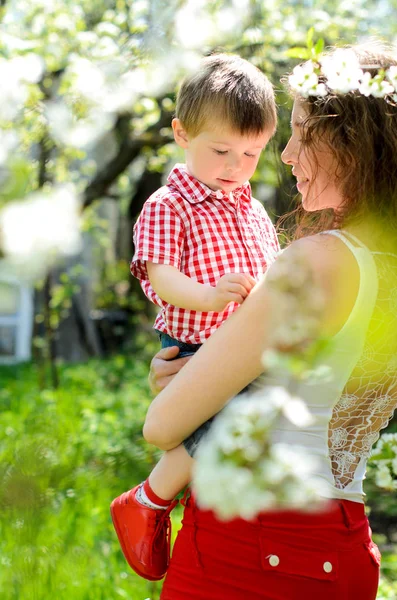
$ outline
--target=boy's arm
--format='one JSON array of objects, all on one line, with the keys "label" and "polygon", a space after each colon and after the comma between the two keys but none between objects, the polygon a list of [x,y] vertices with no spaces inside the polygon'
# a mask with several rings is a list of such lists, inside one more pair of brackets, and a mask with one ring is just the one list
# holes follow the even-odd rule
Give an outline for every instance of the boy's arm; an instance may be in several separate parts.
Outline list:
[{"label": "boy's arm", "polygon": [[151,286],[159,297],[166,302],[180,308],[204,312],[213,311],[220,312],[231,302],[242,303],[255,284],[255,280],[249,275],[230,273],[222,276],[215,287],[208,284],[201,284],[182,273],[176,268],[170,265],[155,263],[147,261],[146,266]]}]

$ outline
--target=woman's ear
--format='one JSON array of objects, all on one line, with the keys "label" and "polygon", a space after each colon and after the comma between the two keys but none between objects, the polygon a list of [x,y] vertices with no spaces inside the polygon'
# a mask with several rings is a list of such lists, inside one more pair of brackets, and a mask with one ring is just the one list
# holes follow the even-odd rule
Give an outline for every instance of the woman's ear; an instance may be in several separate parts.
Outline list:
[{"label": "woman's ear", "polygon": [[175,142],[182,148],[186,150],[189,144],[189,140],[188,135],[179,119],[175,117],[172,121],[172,126]]}]

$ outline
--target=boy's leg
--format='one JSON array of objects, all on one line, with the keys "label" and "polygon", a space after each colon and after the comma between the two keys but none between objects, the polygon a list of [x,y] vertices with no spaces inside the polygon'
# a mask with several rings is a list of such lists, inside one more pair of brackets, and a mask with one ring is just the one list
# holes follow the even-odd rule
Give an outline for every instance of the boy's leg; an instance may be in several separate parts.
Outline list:
[{"label": "boy's leg", "polygon": [[147,480],[114,500],[111,505],[111,515],[118,538],[125,557],[131,568],[141,576],[150,580],[158,580],[163,578],[168,567],[170,554],[170,541],[171,527],[169,514],[178,501],[173,499],[190,481],[193,460],[189,456],[182,445],[165,453]]},{"label": "boy's leg", "polygon": [[170,502],[191,480],[192,467],[194,462],[185,449],[183,444],[173,449],[164,453],[160,460],[154,468],[148,478],[149,485],[153,492],[159,497]]},{"label": "boy's leg", "polygon": [[[141,576],[151,580],[158,580],[164,577],[169,564],[170,544],[170,532],[171,526],[169,514],[178,501],[173,499],[190,481],[192,460],[182,445],[165,453],[147,480],[115,499],[111,505],[111,515],[118,538],[125,557],[130,566]],[[192,354],[199,349],[200,344],[187,344],[175,340],[166,334],[159,332],[162,347],[178,345],[181,351],[178,357]]]},{"label": "boy's leg", "polygon": [[[187,438],[183,441],[183,445],[187,453],[194,459],[198,446],[200,445],[202,440],[207,434],[211,428],[213,422],[217,415],[216,415],[205,422],[197,429]],[[247,392],[249,392],[251,384],[250,384],[239,392],[236,397],[231,400],[231,402],[239,401],[241,395],[242,396]]]}]

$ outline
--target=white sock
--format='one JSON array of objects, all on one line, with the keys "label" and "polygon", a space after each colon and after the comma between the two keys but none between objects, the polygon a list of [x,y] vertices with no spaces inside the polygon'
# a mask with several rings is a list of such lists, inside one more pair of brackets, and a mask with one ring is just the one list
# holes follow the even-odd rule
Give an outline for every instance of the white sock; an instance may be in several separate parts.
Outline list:
[{"label": "white sock", "polygon": [[150,508],[158,510],[159,509],[166,510],[167,507],[161,506],[154,503],[148,498],[144,490],[143,485],[141,485],[137,490],[135,497],[136,497],[137,501],[141,503],[141,504]]}]

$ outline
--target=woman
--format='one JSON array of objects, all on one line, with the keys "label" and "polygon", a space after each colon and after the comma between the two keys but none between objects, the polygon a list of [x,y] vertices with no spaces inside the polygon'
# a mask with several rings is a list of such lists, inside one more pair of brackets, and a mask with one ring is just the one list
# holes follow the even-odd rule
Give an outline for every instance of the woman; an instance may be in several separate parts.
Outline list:
[{"label": "woman", "polygon": [[[323,512],[280,511],[262,514],[252,522],[236,519],[227,523],[218,521],[211,512],[200,509],[192,495],[187,499],[182,529],[178,535],[161,600],[315,600],[374,600],[377,592],[380,559],[364,511],[362,484],[369,450],[397,406],[397,174],[397,111],[392,80],[397,62],[385,49],[371,46],[350,50],[348,78],[344,73],[337,51],[321,63],[305,64],[303,76],[298,70],[289,81],[297,88],[292,116],[292,134],[281,159],[292,168],[307,216],[321,215],[316,225],[303,223],[301,229],[306,235],[285,249],[282,262],[293,263],[298,252],[306,261],[325,300],[322,334],[332,337],[332,350],[328,362],[334,374],[331,383],[319,383],[299,390],[316,420],[298,434],[280,426],[275,437],[287,443],[298,443],[319,460],[318,474],[328,486],[330,502]],[[277,305],[266,276],[235,314],[219,329],[173,379],[177,361],[171,365],[156,359],[159,386],[172,379],[151,404],[143,430],[147,441],[165,450],[176,447],[202,423],[218,412],[231,398],[263,372],[261,357],[277,321]],[[269,271],[277,275],[278,260]]]}]

